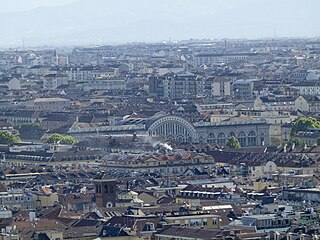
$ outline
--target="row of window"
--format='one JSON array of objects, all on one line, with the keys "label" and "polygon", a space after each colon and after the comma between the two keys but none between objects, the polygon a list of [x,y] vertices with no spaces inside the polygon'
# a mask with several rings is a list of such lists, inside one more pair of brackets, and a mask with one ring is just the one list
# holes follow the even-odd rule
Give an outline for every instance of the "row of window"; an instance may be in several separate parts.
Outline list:
[{"label": "row of window", "polygon": [[[241,146],[256,146],[257,144],[257,137],[255,132],[254,131],[250,131],[247,136],[245,132],[243,131],[241,131],[237,136],[234,132],[230,132],[227,136],[224,132],[220,132],[216,137],[214,133],[209,133],[207,136],[207,143],[211,144],[215,144],[216,143],[223,146],[226,145],[227,139],[233,136],[237,138],[240,143]],[[263,133],[260,135],[261,139],[261,143],[264,142],[264,135]],[[200,137],[199,141],[203,143],[204,139]]]}]

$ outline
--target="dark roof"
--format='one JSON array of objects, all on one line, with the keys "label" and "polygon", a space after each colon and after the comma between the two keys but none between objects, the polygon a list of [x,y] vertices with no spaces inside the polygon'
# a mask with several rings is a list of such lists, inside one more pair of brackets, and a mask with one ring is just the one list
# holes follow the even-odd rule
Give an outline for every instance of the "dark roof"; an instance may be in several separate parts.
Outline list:
[{"label": "dark roof", "polygon": [[123,230],[121,227],[109,226],[103,226],[99,235],[99,237],[115,237],[124,236],[128,236],[128,234],[124,231]]},{"label": "dark roof", "polygon": [[317,96],[311,96],[306,95],[302,96],[306,101],[311,102],[320,102],[320,98]]},{"label": "dark roof", "polygon": [[295,83],[290,86],[296,87],[295,86],[297,87],[304,86],[319,86],[320,82],[318,81],[303,81],[301,82]]},{"label": "dark roof", "polygon": [[215,236],[220,233],[220,230],[213,230],[199,229],[180,227],[172,226],[168,228],[163,229],[154,235],[160,235],[175,236],[180,237],[184,237],[200,239],[211,239]]},{"label": "dark roof", "polygon": [[42,116],[40,116],[46,119],[42,121],[61,121],[66,122],[70,120],[71,116],[71,115],[65,112],[60,112],[62,113],[55,112],[57,113],[49,113]]},{"label": "dark roof", "polygon": [[72,223],[72,227],[94,227],[100,224],[101,222],[97,220],[83,219],[78,220],[80,221],[76,221],[73,225]]}]

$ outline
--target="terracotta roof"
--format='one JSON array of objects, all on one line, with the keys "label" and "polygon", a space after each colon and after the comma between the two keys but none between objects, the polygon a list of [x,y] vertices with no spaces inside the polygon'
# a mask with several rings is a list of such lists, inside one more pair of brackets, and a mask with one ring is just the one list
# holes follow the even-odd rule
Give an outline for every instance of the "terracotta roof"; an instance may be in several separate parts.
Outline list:
[{"label": "terracotta roof", "polygon": [[63,231],[66,229],[66,225],[56,220],[50,219],[42,219],[34,222],[26,221],[14,221],[14,223],[13,223],[16,227],[17,231],[22,233],[26,233],[30,231],[46,231],[50,230],[57,231]]}]

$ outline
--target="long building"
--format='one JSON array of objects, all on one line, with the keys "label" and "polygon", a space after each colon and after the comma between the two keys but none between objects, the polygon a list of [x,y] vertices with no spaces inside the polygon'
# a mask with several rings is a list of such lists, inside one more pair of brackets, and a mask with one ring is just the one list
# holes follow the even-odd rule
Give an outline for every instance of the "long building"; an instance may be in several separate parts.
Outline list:
[{"label": "long building", "polygon": [[68,132],[70,134],[78,139],[82,139],[89,136],[111,133],[132,133],[137,132],[161,139],[168,142],[172,142],[176,144],[189,143],[202,143],[217,144],[222,147],[226,146],[227,141],[231,136],[235,136],[239,141],[242,147],[249,147],[269,145],[269,123],[264,119],[254,119],[247,116],[231,117],[230,118],[220,122],[195,122],[193,123],[182,117],[168,114],[163,114],[159,113],[150,118],[142,119],[134,124],[128,119],[113,126],[109,126],[94,124],[84,124],[75,122]]},{"label": "long building", "polygon": [[247,117],[232,117],[226,121],[216,122],[200,122],[192,123],[181,117],[169,115],[164,115],[155,120],[147,129],[148,134],[152,136],[161,136],[167,141],[172,141],[178,143],[202,143],[217,144],[221,146],[226,146],[227,141],[231,136],[235,136],[239,141],[242,147],[249,147],[269,145],[269,126],[265,119],[254,119]]},{"label": "long building", "polygon": [[108,155],[103,158],[104,165],[107,169],[119,172],[132,173],[136,172],[143,173],[159,173],[164,174],[169,176],[174,175],[181,175],[185,173],[189,169],[195,170],[196,169],[201,172],[206,172],[211,173],[213,168],[214,160],[211,156],[203,153],[187,152],[176,152],[172,153],[164,153],[166,154],[159,153],[140,155],[124,155],[122,154]]}]

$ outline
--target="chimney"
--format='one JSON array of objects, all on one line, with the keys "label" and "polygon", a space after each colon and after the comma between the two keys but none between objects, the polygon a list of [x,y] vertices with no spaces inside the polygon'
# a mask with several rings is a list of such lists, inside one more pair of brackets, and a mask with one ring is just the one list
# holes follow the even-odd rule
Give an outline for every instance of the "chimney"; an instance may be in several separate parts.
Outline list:
[{"label": "chimney", "polygon": [[168,158],[168,150],[166,149],[164,149],[164,159],[167,160]]},{"label": "chimney", "polygon": [[135,133],[134,131],[132,141],[135,142],[138,140],[137,135],[136,131]]}]

